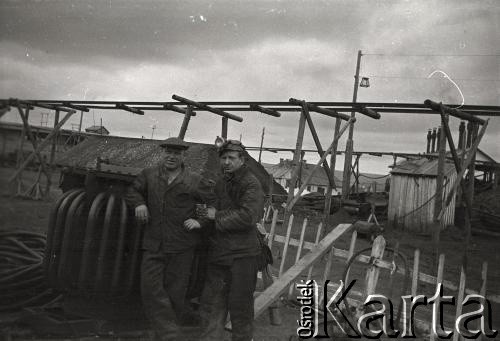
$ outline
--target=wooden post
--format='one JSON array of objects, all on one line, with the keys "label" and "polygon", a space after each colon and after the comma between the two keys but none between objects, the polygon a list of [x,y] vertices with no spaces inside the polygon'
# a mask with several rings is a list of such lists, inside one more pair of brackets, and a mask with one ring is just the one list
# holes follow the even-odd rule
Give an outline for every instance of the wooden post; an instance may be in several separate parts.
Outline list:
[{"label": "wooden post", "polygon": [[[295,261],[296,264],[300,259],[301,253],[303,247],[304,241],[305,231],[307,226],[308,220],[309,219],[305,218],[304,219],[300,236],[299,243],[297,250]],[[294,284],[291,284],[289,290],[289,298],[293,297],[292,296],[293,291],[294,287]]]},{"label": "wooden post", "polygon": [[180,131],[178,137],[179,138],[183,140],[184,140],[185,136],[190,120],[190,119],[192,116],[192,107],[191,105],[187,105]]},{"label": "wooden post", "polygon": [[305,129],[306,120],[304,115],[301,111],[300,115],[298,131],[295,149],[293,157],[293,164],[294,168],[291,176],[287,199],[287,207],[285,208],[283,225],[286,226],[290,217],[292,207],[288,208],[289,204],[294,197],[294,191],[297,181],[301,164],[301,160],[300,162],[302,148]]},{"label": "wooden post", "polygon": [[[330,158],[330,170],[331,178],[335,181],[336,156],[338,148],[338,139],[340,128],[341,122],[341,118],[336,118],[332,148]],[[331,204],[333,188],[337,186],[334,181],[334,184],[328,184],[325,196],[325,202],[323,220],[323,225],[328,226],[330,219]]]},{"label": "wooden post", "polygon": [[[462,313],[462,304],[464,297],[465,285],[466,279],[466,275],[464,267],[462,265],[460,275],[460,279],[458,291],[458,295],[456,304],[456,306],[457,304],[455,322],[458,318]],[[460,336],[460,335],[456,330],[453,335],[453,341],[458,341]]]},{"label": "wooden post", "polygon": [[222,138],[227,139],[228,127],[228,118],[226,117],[222,117],[222,122],[221,137],[224,137]]},{"label": "wooden post", "polygon": [[[55,156],[56,151],[59,138],[59,130],[57,130],[54,135],[52,139],[52,143],[49,162],[49,168],[48,166],[49,173],[47,177],[47,181],[45,191],[45,195],[47,196],[49,195],[52,179],[52,174],[54,170],[54,166]],[[59,119],[60,111],[56,109],[55,111],[54,126],[54,130],[58,123],[59,123]],[[101,122],[101,127],[102,125],[102,120]]]},{"label": "wooden post", "polygon": [[[346,264],[348,263],[354,254],[356,241],[357,239],[357,232],[355,229],[352,234],[351,239],[350,246],[348,252],[348,256],[346,260]],[[350,277],[349,276],[349,270],[351,269],[348,269],[346,274],[346,278]]]},{"label": "wooden post", "polygon": [[261,163],[261,159],[263,144],[265,132],[265,127],[263,127],[262,130],[261,140],[260,145],[259,152],[259,156],[258,160],[259,164]]},{"label": "wooden post", "polygon": [[[439,258],[436,281],[436,286],[441,283],[442,285],[443,281],[444,267],[445,258],[445,254],[440,254]],[[436,325],[432,325],[432,327],[430,331],[430,341],[434,341],[436,336],[438,336],[437,334]],[[439,296],[438,296],[433,304],[439,306]]]},{"label": "wooden post", "polygon": [[411,294],[414,298],[417,294],[418,285],[419,273],[419,264],[420,250],[416,249],[414,253],[414,262],[413,266],[412,279]]},{"label": "wooden post", "polygon": [[[367,270],[366,278],[365,297],[372,294],[375,294],[380,270],[379,267],[374,264]],[[382,259],[385,250],[386,242],[383,236],[379,235],[374,239],[371,255],[371,259],[375,260],[376,259]]]},{"label": "wooden post", "polygon": [[[444,176],[446,157],[446,137],[444,133],[440,127],[439,141],[438,145],[439,153],[437,170],[436,185],[436,191],[434,199],[434,215],[433,220],[435,224],[432,225],[433,229],[432,233],[434,248],[435,265],[439,256],[439,242],[440,238],[441,224],[438,218],[440,213],[443,206],[443,192]],[[448,116],[443,114],[441,118],[442,127],[448,124]],[[441,104],[441,111],[443,111],[443,108]]]},{"label": "wooden post", "polygon": [[290,215],[286,235],[282,255],[282,259],[280,265],[279,272],[279,276],[280,278],[283,273],[286,259],[288,247],[289,247],[290,236],[293,223],[293,215]]},{"label": "wooden post", "polygon": [[273,241],[274,243],[275,229],[276,225],[279,211],[277,208],[275,211],[274,209],[273,216],[270,231],[268,239],[268,246],[272,251]]},{"label": "wooden post", "polygon": [[[315,244],[313,245],[317,246],[320,240],[320,237],[322,233],[322,230],[323,224],[320,222],[317,228],[315,240]],[[310,280],[312,275],[313,267],[313,265],[312,264],[309,268],[307,278],[307,280]]]},{"label": "wooden post", "polygon": [[[350,169],[352,161],[353,145],[353,133],[354,125],[350,125],[348,139],[346,144],[346,148],[344,162],[343,182],[342,191],[342,198],[344,199],[348,198],[349,194],[350,186],[350,176],[351,174]],[[358,52],[356,67],[354,87],[353,96],[353,105],[357,100],[357,95],[359,84],[359,75],[362,52],[360,49]],[[351,118],[355,118],[355,112],[354,109],[351,113]]]}]

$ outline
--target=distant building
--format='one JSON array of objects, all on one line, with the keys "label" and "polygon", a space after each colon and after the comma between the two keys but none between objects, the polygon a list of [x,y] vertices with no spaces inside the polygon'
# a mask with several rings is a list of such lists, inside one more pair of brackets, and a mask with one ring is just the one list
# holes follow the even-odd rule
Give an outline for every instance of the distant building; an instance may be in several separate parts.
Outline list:
[{"label": "distant building", "polygon": [[102,135],[108,135],[111,133],[103,126],[92,126],[87,128],[84,130],[88,133],[92,133]]},{"label": "distant building", "polygon": [[[269,164],[261,163],[269,173],[273,175],[274,179],[282,186],[288,189],[290,185],[291,176],[293,171],[293,161],[288,159],[280,159],[280,163],[276,164]],[[362,192],[367,191],[371,186],[371,190],[384,191],[387,176],[369,173],[360,173],[359,186],[359,191]],[[329,182],[328,177],[323,167],[317,167],[308,184],[304,193],[313,192],[326,193]],[[300,178],[299,187],[308,177],[313,170],[316,164],[309,164],[305,161],[303,161],[300,171]],[[343,177],[343,171],[335,170],[334,174],[335,187],[332,192],[333,195],[341,194]],[[352,174],[350,181],[351,186],[353,186],[355,182],[355,176]]]},{"label": "distant building", "polygon": [[[23,141],[19,138],[23,135],[23,124],[12,122],[1,121],[0,124],[0,162],[14,163],[19,156],[27,157],[33,150],[33,145],[26,137]],[[66,129],[60,129],[56,137],[56,142],[55,147],[56,159],[58,154],[72,147],[85,138],[85,134]],[[49,127],[36,126],[30,125],[30,129],[36,141],[39,143],[44,139],[52,132],[53,128]],[[42,156],[49,160],[51,152],[51,147],[49,146],[41,152]],[[34,163],[39,162],[35,158]],[[21,149],[23,153],[19,153]]]},{"label": "distant building", "polygon": [[[397,224],[404,229],[419,233],[423,233],[432,234],[436,188],[437,182],[437,172],[438,158],[428,159],[424,157],[419,159],[407,160],[398,163],[391,172],[391,178],[388,211],[388,218],[391,223],[397,220]],[[449,192],[450,192],[457,177],[457,173],[453,163],[450,161],[446,161],[444,169],[443,197],[447,198]],[[451,203],[445,210],[444,214],[441,220],[441,228],[454,224],[455,199],[454,195]]]},{"label": "distant building", "polygon": [[[315,165],[307,163],[303,160],[300,170],[300,178],[298,186],[301,186],[313,171],[313,174],[306,187],[305,193],[314,192],[325,193],[329,183],[328,177],[323,167],[318,167],[314,170]],[[287,189],[290,187],[290,183],[293,170],[293,161],[286,159],[280,159],[280,163],[276,164],[262,164],[270,175],[271,173],[274,178],[282,187]],[[334,176],[335,183],[340,191],[341,186],[341,180]],[[332,193],[336,194],[338,193],[335,189]]]}]

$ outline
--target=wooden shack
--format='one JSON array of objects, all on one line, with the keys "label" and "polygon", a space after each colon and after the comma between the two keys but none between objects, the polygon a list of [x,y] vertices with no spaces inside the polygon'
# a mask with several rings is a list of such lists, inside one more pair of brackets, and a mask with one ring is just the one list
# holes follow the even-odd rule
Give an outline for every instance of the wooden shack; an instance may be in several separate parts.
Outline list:
[{"label": "wooden shack", "polygon": [[[389,222],[393,224],[396,222],[398,227],[418,233],[432,233],[431,228],[433,220],[437,179],[437,174],[438,162],[437,158],[429,159],[424,157],[417,159],[403,161],[394,166],[391,175],[388,214]],[[452,187],[457,175],[454,165],[450,162],[445,162],[444,172],[443,198],[446,198]],[[446,209],[441,222],[441,228],[454,224],[455,199],[454,197],[450,204]]]}]

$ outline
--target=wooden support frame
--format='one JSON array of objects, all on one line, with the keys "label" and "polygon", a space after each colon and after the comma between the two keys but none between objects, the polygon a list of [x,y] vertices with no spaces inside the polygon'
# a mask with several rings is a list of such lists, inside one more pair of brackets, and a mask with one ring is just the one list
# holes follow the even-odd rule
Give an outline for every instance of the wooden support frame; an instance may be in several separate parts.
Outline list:
[{"label": "wooden support frame", "polygon": [[315,104],[309,103],[303,100],[299,100],[294,98],[290,98],[289,101],[292,104],[294,104],[302,107],[302,111],[304,110],[304,106],[306,106],[308,110],[314,111],[330,117],[339,118],[343,120],[348,121],[350,118],[350,116],[345,114],[340,113],[335,110],[331,109],[326,109],[319,107]]},{"label": "wooden support frame", "polygon": [[329,147],[325,152],[321,158],[317,163],[309,175],[293,198],[289,201],[287,205],[286,210],[290,211],[296,203],[300,197],[300,196],[306,187],[312,176],[314,171],[319,165],[323,163],[323,162],[327,156],[331,151],[335,142],[339,140],[342,135],[346,130],[349,126],[351,126],[356,119],[352,118],[347,121],[345,125],[340,129],[339,134]]},{"label": "wooden support frame", "polygon": [[329,251],[335,241],[352,228],[352,224],[340,224],[321,240],[314,249],[303,257],[295,264],[290,268],[276,281],[259,295],[256,298],[254,302],[254,317],[256,318],[272,304],[280,295],[286,291],[294,280],[299,277],[301,273],[311,266],[327,252]]},{"label": "wooden support frame", "polygon": [[[317,149],[320,157],[323,157],[324,153],[323,149],[313,122],[311,117],[307,103],[304,101],[302,101],[302,112],[305,117],[310,130]],[[335,184],[334,178],[332,177],[332,173],[329,166],[327,160],[326,162],[326,158],[323,162],[323,166],[329,181],[329,186],[334,186]]]},{"label": "wooden support frame", "polygon": [[184,140],[185,135],[191,118],[193,116],[192,113],[192,107],[189,105],[188,105],[185,111],[184,117],[179,133],[178,137],[183,140]]},{"label": "wooden support frame", "polygon": [[144,111],[140,109],[126,105],[122,103],[118,103],[114,106],[118,109],[124,110],[139,115],[144,115]]},{"label": "wooden support frame", "polygon": [[172,94],[172,99],[185,104],[211,112],[220,116],[240,122],[244,121],[242,117],[223,111],[223,110],[211,107],[205,104],[190,100],[174,94],[173,96]]},{"label": "wooden support frame", "polygon": [[[51,140],[54,136],[59,130],[76,111],[72,110],[67,112],[63,118],[53,129],[40,144],[38,144],[34,151],[26,158],[14,173],[8,180],[8,182],[12,182],[26,167],[33,159],[35,157],[41,158],[40,152],[48,146]],[[21,110],[21,107],[17,107]]]}]

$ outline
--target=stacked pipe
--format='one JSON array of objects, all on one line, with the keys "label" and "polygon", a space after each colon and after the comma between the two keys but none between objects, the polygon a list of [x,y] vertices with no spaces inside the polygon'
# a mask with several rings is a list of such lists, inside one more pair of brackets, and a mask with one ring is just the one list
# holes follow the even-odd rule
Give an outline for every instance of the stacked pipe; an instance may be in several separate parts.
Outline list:
[{"label": "stacked pipe", "polygon": [[37,306],[50,303],[58,299],[59,295],[53,289],[49,288],[44,277],[42,265],[43,253],[46,243],[45,236],[41,234],[25,231],[5,231],[0,233],[0,311],[12,311],[32,306]]},{"label": "stacked pipe", "polygon": [[44,266],[45,273],[51,286],[63,290],[78,290],[93,294],[102,294],[116,296],[128,296],[134,289],[138,276],[141,229],[133,225],[134,219],[129,219],[127,208],[124,199],[111,192],[102,192],[91,198],[83,189],[77,188],[64,193],[55,204],[50,215]]}]

